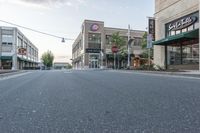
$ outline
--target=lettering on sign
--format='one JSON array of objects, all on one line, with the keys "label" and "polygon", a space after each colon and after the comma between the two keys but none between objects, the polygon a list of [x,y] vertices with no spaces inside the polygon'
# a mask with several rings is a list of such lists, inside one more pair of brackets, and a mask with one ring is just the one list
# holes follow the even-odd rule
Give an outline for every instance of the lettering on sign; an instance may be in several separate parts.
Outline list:
[{"label": "lettering on sign", "polygon": [[197,21],[197,17],[195,16],[189,16],[191,17],[186,17],[179,20],[173,23],[169,24],[168,30],[171,31],[180,30],[188,27],[195,23]]},{"label": "lettering on sign", "polygon": [[155,41],[155,19],[153,18],[149,18],[148,23],[149,23],[148,26],[149,30],[148,28],[149,34],[153,35],[152,36],[152,41]]},{"label": "lettering on sign", "polygon": [[99,49],[87,48],[86,51],[86,53],[100,53],[101,49]]}]

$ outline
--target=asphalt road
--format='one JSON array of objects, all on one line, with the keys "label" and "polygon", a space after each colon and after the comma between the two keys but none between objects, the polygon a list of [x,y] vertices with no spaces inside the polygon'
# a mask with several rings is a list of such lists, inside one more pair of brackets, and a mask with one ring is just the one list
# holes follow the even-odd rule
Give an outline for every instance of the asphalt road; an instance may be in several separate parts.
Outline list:
[{"label": "asphalt road", "polygon": [[0,133],[196,133],[200,132],[200,79],[165,76],[146,74],[123,72],[107,71],[36,71],[16,76],[0,79]]}]

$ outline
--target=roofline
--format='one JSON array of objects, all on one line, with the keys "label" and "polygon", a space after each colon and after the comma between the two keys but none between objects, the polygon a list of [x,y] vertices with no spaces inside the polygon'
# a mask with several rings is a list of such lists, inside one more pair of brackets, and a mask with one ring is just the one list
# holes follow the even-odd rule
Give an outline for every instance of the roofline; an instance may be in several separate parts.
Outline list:
[{"label": "roofline", "polygon": [[[104,29],[108,29],[119,30],[128,30],[128,27],[127,29],[119,28],[108,27],[104,27]],[[132,29],[129,31],[137,31],[142,32],[146,32],[148,31],[142,30],[132,30]]]},{"label": "roofline", "polygon": [[84,22],[95,22],[100,23],[104,23],[104,21],[93,20],[85,19]]}]

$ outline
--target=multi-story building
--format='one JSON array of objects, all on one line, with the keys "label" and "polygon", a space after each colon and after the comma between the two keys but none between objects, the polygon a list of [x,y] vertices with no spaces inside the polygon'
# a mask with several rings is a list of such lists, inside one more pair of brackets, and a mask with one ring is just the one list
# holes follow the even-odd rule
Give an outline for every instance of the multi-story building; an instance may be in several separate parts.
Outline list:
[{"label": "multi-story building", "polygon": [[[104,27],[104,22],[101,21],[85,20],[82,25],[82,30],[80,34],[79,34],[72,47],[72,60],[73,68],[88,68],[113,67],[113,54],[111,50],[112,45],[111,40],[111,36],[115,33],[119,32],[119,35],[125,39],[126,43],[127,44],[128,40],[128,29],[122,29],[116,28]],[[134,39],[133,43],[131,44],[131,48],[130,53],[133,57],[140,56],[143,51],[141,47],[141,41],[145,31],[134,30],[130,30],[130,38]],[[120,62],[120,66],[123,67],[127,66],[127,56],[124,62]],[[128,45],[124,45],[125,49],[127,50],[127,46]]]},{"label": "multi-story building", "polygon": [[200,69],[199,62],[199,25],[199,0],[155,0],[155,20],[156,24],[155,28],[156,28],[155,32],[156,40],[154,43],[154,63],[167,69],[188,69],[193,70]]},{"label": "multi-story building", "polygon": [[71,65],[69,63],[65,62],[54,62],[53,67],[55,69],[69,69]]},{"label": "multi-story building", "polygon": [[38,61],[38,48],[31,43],[30,40],[27,39],[22,32],[20,32],[17,28],[11,27],[0,27],[0,68],[3,69],[12,69],[14,70],[19,69],[32,68],[37,67]]}]

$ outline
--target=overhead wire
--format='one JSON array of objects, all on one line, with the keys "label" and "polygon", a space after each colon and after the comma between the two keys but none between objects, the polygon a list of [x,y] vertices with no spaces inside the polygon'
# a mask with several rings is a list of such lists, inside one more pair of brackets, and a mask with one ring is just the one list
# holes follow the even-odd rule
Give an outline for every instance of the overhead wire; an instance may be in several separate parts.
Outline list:
[{"label": "overhead wire", "polygon": [[28,30],[38,33],[46,35],[57,38],[67,40],[73,40],[75,39],[67,38],[59,36],[44,32],[37,30],[27,27],[23,26],[10,22],[4,20],[0,20],[0,22],[6,23],[11,25],[15,26]]}]

